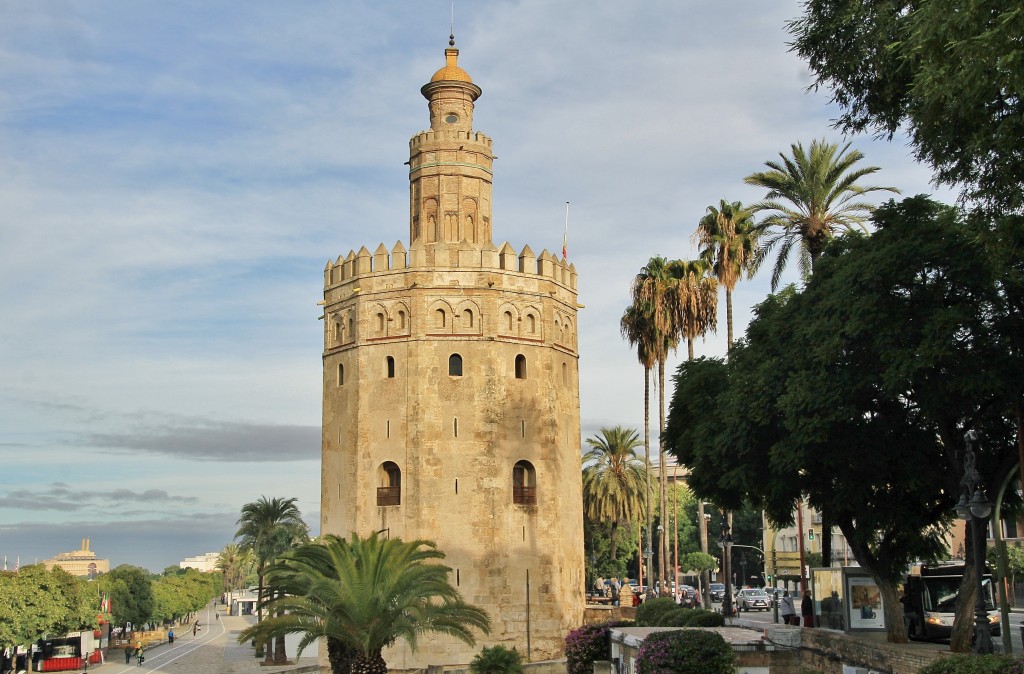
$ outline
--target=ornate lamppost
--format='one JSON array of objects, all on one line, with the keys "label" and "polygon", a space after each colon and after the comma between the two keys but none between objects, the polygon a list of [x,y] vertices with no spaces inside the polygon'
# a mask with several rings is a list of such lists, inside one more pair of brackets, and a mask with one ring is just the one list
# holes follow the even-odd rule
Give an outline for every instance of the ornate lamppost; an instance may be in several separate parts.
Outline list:
[{"label": "ornate lamppost", "polygon": [[956,506],[957,515],[960,519],[971,522],[973,552],[977,576],[973,651],[980,654],[988,654],[996,651],[991,637],[989,618],[983,588],[983,574],[985,566],[985,539],[986,522],[992,510],[993,505],[986,497],[982,480],[975,466],[974,446],[977,440],[977,433],[971,429],[964,436],[965,443],[963,489],[961,497]]},{"label": "ornate lamppost", "polygon": [[723,553],[723,566],[725,593],[723,600],[723,615],[730,617],[733,613],[732,591],[731,576],[731,551],[733,544],[733,539],[729,528],[724,517],[721,533],[718,544]]}]

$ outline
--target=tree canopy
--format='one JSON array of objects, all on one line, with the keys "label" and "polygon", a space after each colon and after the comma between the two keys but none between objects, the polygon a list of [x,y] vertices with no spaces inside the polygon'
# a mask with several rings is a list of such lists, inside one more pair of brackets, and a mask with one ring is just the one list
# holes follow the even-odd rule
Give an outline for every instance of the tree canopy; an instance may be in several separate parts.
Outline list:
[{"label": "tree canopy", "polygon": [[[919,196],[879,207],[873,218],[878,231],[871,237],[853,234],[841,237],[828,247],[802,293],[791,288],[759,305],[744,342],[731,352],[729,361],[701,360],[679,366],[666,439],[680,460],[691,468],[691,485],[696,493],[726,507],[737,507],[747,496],[764,508],[772,522],[790,524],[795,499],[805,498],[840,528],[861,565],[873,575],[890,607],[899,607],[894,588],[911,560],[939,556],[943,523],[949,523],[963,472],[964,430],[975,429],[982,438],[978,466],[992,488],[1016,460],[1012,414],[1017,368],[1001,322],[1008,308],[997,262],[983,243],[982,233],[968,226],[957,211]],[[891,637],[902,639],[902,619],[887,615]]]},{"label": "tree canopy", "polygon": [[813,88],[826,87],[843,111],[835,124],[844,131],[873,131],[890,138],[906,126],[917,158],[933,167],[937,182],[963,188],[963,194],[988,206],[990,212],[1021,212],[1024,207],[1024,149],[1018,140],[1024,136],[1024,48],[1019,37],[1024,34],[1024,7],[1004,0],[982,0],[966,3],[956,0],[804,0],[804,14],[787,25],[794,38],[791,49],[807,62],[815,78]]},{"label": "tree canopy", "polygon": [[48,571],[42,564],[23,566],[16,572],[0,572],[0,648],[18,645],[28,645],[45,636],[59,636],[68,632],[96,626],[99,603],[98,597],[85,580],[72,576],[59,567]]}]

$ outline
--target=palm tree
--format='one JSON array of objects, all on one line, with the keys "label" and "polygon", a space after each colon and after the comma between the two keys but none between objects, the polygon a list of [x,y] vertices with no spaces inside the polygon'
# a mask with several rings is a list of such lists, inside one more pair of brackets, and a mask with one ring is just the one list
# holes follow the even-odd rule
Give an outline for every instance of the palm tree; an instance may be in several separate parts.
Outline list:
[{"label": "palm tree", "polygon": [[722,198],[719,208],[708,206],[706,214],[699,222],[692,239],[701,247],[700,258],[711,264],[713,273],[718,282],[725,288],[727,321],[727,347],[731,349],[734,335],[732,293],[737,283],[745,273],[749,279],[757,270],[762,257],[757,253],[761,230],[755,226],[752,210],[743,208],[741,202],[728,202]]},{"label": "palm tree", "polygon": [[613,428],[601,428],[599,436],[588,438],[585,442],[592,448],[583,455],[583,489],[585,514],[593,521],[610,521],[611,560],[615,560],[617,556],[617,529],[622,521],[631,522],[644,506],[640,496],[644,489],[644,477],[650,478],[646,466],[636,454],[640,441],[636,430],[617,426]]},{"label": "palm tree", "polygon": [[216,568],[222,572],[224,590],[229,594],[243,587],[246,578],[252,569],[253,563],[252,553],[244,549],[236,543],[227,543],[218,555]]},{"label": "palm tree", "polygon": [[743,180],[748,184],[763,187],[769,190],[764,200],[751,206],[752,212],[771,211],[758,225],[758,229],[765,232],[761,255],[767,254],[779,242],[780,246],[772,276],[771,289],[775,291],[793,248],[798,248],[798,260],[802,276],[806,280],[810,275],[827,242],[834,236],[855,227],[866,230],[865,223],[873,210],[872,204],[854,200],[870,192],[879,191],[900,192],[895,187],[859,186],[856,181],[881,169],[874,166],[852,169],[853,165],[864,158],[862,152],[850,149],[850,142],[841,148],[836,144],[815,140],[806,152],[801,143],[791,144],[792,158],[780,153],[781,162],[769,161],[765,163],[770,170],[753,173]]},{"label": "palm tree", "polygon": [[327,640],[334,674],[386,674],[387,670],[381,651],[399,639],[405,640],[415,650],[418,638],[433,632],[455,637],[470,645],[474,645],[473,628],[489,633],[489,618],[483,609],[466,603],[449,581],[450,568],[434,562],[445,557],[432,542],[422,540],[380,539],[376,533],[362,539],[354,532],[348,540],[332,535],[325,535],[321,542],[305,544],[282,556],[267,571],[267,582],[279,595],[267,605],[276,615],[243,631],[238,638],[238,642],[300,633],[299,654],[319,637]]},{"label": "palm tree", "polygon": [[[258,594],[261,605],[257,612],[257,620],[262,621],[262,605],[267,603],[268,596],[264,594],[266,568],[275,558],[289,550],[296,544],[308,541],[308,529],[295,502],[297,498],[284,499],[261,496],[259,500],[243,505],[238,523],[240,527],[234,537],[240,539],[240,547],[252,553],[257,560]],[[284,638],[282,634],[274,645],[267,643],[266,664],[287,662]]]},{"label": "palm tree", "polygon": [[[677,276],[678,269],[664,257],[656,256],[650,259],[633,281],[632,290],[633,305],[646,309],[649,313],[649,321],[651,353],[657,363],[658,373],[657,385],[659,389],[659,459],[660,503],[667,503],[667,489],[666,454],[661,438],[664,432],[665,419],[664,384],[665,364],[670,353],[677,347],[680,335],[680,280]],[[659,542],[659,577],[663,582],[666,577],[666,566],[667,548],[665,537],[661,536]]]},{"label": "palm tree", "polygon": [[[650,307],[642,303],[634,303],[626,309],[620,321],[620,327],[622,334],[631,345],[636,347],[639,361],[644,368],[645,381],[644,396],[644,428],[645,472],[644,511],[646,515],[646,534],[644,543],[638,542],[638,547],[650,548],[653,511],[650,506],[651,489],[650,476],[651,471],[649,417],[650,389],[650,372],[656,362],[654,341],[655,335]],[[638,564],[643,565],[642,552],[638,548]],[[648,582],[650,585],[651,569],[648,565],[647,571]]]},{"label": "palm tree", "polygon": [[712,268],[707,261],[699,259],[694,261],[674,260],[669,265],[669,272],[674,281],[673,299],[674,323],[680,337],[687,340],[688,358],[693,361],[694,355],[693,340],[717,329],[717,298],[718,284],[716,278],[710,275]]}]

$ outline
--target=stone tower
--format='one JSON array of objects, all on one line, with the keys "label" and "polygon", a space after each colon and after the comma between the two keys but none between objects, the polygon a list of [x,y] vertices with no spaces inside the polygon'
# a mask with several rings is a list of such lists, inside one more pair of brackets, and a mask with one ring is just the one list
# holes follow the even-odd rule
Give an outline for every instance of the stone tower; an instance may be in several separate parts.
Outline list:
[{"label": "stone tower", "polygon": [[482,645],[504,644],[534,661],[560,656],[566,632],[582,623],[584,595],[577,329],[576,268],[545,250],[537,255],[527,246],[517,253],[508,243],[492,243],[492,140],[472,127],[474,106],[482,91],[457,63],[459,53],[453,44],[445,53],[446,63],[420,91],[428,101],[430,128],[410,139],[410,238],[408,251],[399,241],[389,251],[382,243],[371,253],[365,247],[329,262],[325,268],[323,381],[322,534],[371,533],[436,542],[464,599],[489,611],[493,630],[474,647],[440,636],[422,640],[414,654],[402,642],[384,653],[390,669],[468,663]]}]

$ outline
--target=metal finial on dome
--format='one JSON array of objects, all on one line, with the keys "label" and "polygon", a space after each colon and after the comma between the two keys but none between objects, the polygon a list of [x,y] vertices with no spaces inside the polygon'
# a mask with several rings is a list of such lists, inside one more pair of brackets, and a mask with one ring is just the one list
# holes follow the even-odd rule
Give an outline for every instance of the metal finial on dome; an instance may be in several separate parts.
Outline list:
[{"label": "metal finial on dome", "polygon": [[451,13],[450,34],[449,47],[455,47],[454,30],[454,14],[455,0],[452,0],[451,7]]}]

